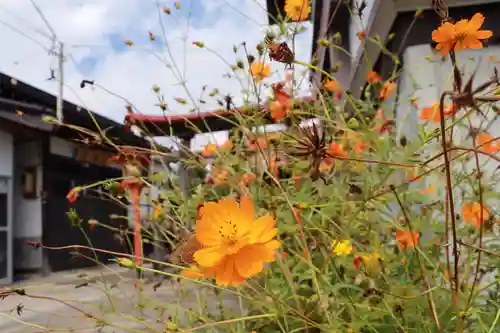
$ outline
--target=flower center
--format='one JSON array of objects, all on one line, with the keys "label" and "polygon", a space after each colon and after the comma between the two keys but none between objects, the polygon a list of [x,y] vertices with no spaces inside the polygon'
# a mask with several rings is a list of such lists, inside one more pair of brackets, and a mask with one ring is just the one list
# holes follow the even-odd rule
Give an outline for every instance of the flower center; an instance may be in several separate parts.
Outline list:
[{"label": "flower center", "polygon": [[461,32],[457,34],[456,35],[455,37],[457,41],[463,41],[467,36],[467,32]]},{"label": "flower center", "polygon": [[222,222],[219,227],[218,232],[221,238],[229,241],[232,243],[237,232],[237,228],[236,224],[232,221],[228,219],[223,221]]}]

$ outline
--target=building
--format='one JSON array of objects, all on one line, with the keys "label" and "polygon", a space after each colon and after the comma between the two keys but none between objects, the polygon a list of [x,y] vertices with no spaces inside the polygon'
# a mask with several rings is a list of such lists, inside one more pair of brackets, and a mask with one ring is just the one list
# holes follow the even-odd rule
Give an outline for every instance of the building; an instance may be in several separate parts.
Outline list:
[{"label": "building", "polygon": [[[413,68],[410,57],[420,45],[421,57],[429,55],[438,55],[433,53],[432,31],[440,24],[441,20],[431,7],[431,0],[353,0],[350,5],[351,13],[347,7],[344,0],[336,0],[328,1],[318,0],[313,2],[313,25],[314,29],[313,50],[313,55],[319,55],[316,40],[321,39],[328,39],[338,32],[342,34],[342,45],[351,56],[346,58],[347,53],[336,50],[323,50],[324,56],[321,60],[322,68],[329,71],[336,65],[341,65],[342,70],[335,76],[354,96],[360,96],[361,90],[364,86],[367,71],[373,69],[381,73],[386,79],[394,67],[392,56],[382,53],[380,46],[368,41],[358,39],[357,34],[362,31],[368,36],[379,36],[381,41],[388,40],[389,35],[394,37],[386,43],[387,50],[399,56],[405,68]],[[454,0],[445,1],[449,8],[449,16],[454,19],[471,18],[475,12],[482,12],[487,18],[482,28],[493,31],[493,36],[488,43],[488,47],[474,54],[480,55],[498,44],[500,28],[495,25],[494,19],[500,8],[500,0],[474,0],[470,1]],[[364,2],[361,20],[356,13],[356,10]],[[422,10],[419,18],[415,18],[416,9]],[[427,49],[426,54],[423,55],[423,48]],[[332,22],[328,30],[328,21]],[[335,27],[338,23],[342,27]]]},{"label": "building", "polygon": [[[63,246],[73,244],[89,245],[88,241],[80,228],[72,226],[68,220],[68,211],[74,207],[79,215],[82,229],[88,233],[90,227],[89,220],[95,220],[119,228],[122,222],[110,220],[112,214],[126,216],[127,207],[123,204],[102,200],[97,193],[86,192],[72,207],[66,198],[69,190],[75,186],[89,184],[109,178],[121,177],[120,167],[107,165],[107,159],[117,151],[102,145],[92,144],[88,137],[66,127],[61,127],[41,121],[44,116],[55,116],[56,97],[35,88],[4,74],[0,74],[0,285],[14,281],[14,272],[42,271],[46,273],[91,265],[94,254],[87,250],[76,256],[68,250],[46,251],[27,245],[26,242],[41,243],[48,246]],[[123,126],[99,115],[91,113],[96,122],[116,144],[149,147],[148,142],[124,130]],[[96,126],[88,111],[65,101],[63,107],[65,123],[96,131]],[[104,228],[97,228],[89,235],[93,247],[122,252],[124,247],[115,239],[114,233]],[[100,261],[106,260],[106,256],[99,256]]]}]

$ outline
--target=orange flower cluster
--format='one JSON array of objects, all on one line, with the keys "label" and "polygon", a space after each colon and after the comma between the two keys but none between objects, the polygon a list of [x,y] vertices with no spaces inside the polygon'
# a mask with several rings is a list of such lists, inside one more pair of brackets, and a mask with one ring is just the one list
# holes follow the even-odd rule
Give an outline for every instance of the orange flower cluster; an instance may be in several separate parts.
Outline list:
[{"label": "orange flower cluster", "polygon": [[[397,87],[396,83],[392,80],[388,80],[384,82],[383,83],[380,88],[379,97],[381,101],[386,101],[395,92]],[[377,85],[377,86],[382,83],[382,82],[382,78],[377,72],[372,70],[373,71],[369,71],[366,75],[366,82],[371,85]]]},{"label": "orange flower cluster", "polygon": [[331,79],[333,80],[325,80],[324,84],[323,85],[326,90],[334,94],[334,101],[338,101],[341,99],[343,91],[343,87],[341,85],[336,79]]},{"label": "orange flower cluster", "polygon": [[477,13],[470,19],[462,19],[454,24],[451,22],[445,22],[435,30],[432,33],[432,38],[437,44],[436,49],[439,50],[441,55],[447,55],[451,50],[474,49],[481,49],[483,46],[483,40],[490,38],[492,35],[492,31],[488,30],[480,30],[480,29],[484,22],[485,18],[481,13]]},{"label": "orange flower cluster", "polygon": [[469,202],[462,205],[461,210],[462,216],[465,223],[475,226],[478,230],[481,227],[482,223],[490,218],[489,210],[477,202]]},{"label": "orange flower cluster", "polygon": [[407,249],[415,247],[419,240],[420,236],[421,235],[417,232],[411,232],[407,230],[402,230],[404,231],[396,231],[395,237],[396,239],[398,248],[403,251],[407,250]]},{"label": "orange flower cluster", "polygon": [[[440,103],[436,102],[430,107],[427,107],[422,109],[420,113],[420,120],[429,121],[436,123],[440,123],[441,119],[440,110]],[[456,109],[455,105],[446,105],[444,108],[444,115],[446,116],[450,116],[456,113]]]},{"label": "orange flower cluster", "polygon": [[219,146],[216,144],[211,143],[206,145],[201,153],[203,157],[211,157],[215,155],[218,151],[221,152],[228,151],[232,149],[233,148],[233,144],[231,140],[227,140],[223,145]]},{"label": "orange flower cluster", "polygon": [[275,98],[270,104],[269,107],[272,119],[276,122],[278,122],[285,118],[292,109],[293,103],[291,96],[284,90],[284,82],[279,82],[281,83],[273,84],[272,87],[274,92]]}]

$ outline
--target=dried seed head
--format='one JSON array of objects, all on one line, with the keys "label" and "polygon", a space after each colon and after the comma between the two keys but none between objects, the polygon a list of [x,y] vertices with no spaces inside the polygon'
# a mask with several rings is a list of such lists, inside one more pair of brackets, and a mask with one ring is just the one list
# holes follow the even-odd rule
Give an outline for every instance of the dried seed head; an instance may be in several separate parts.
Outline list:
[{"label": "dried seed head", "polygon": [[262,55],[264,51],[264,45],[262,43],[258,43],[256,47],[258,54],[262,56]]}]

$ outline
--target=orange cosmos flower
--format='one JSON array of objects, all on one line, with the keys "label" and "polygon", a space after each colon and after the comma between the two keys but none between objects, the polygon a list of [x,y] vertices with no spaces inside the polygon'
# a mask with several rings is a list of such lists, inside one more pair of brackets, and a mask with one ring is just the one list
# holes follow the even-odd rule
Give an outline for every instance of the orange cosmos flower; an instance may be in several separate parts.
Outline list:
[{"label": "orange cosmos flower", "polygon": [[[482,207],[480,203],[476,202],[470,202],[462,205],[461,211],[465,222],[474,226],[479,229],[483,221],[488,220],[490,216],[488,210],[484,207]],[[481,219],[481,209],[483,217],[482,222]]]},{"label": "orange cosmos flower", "polygon": [[[435,123],[440,123],[441,119],[439,108],[440,108],[440,103],[436,102],[430,107],[427,107],[422,109],[419,116],[421,120],[427,121],[431,121]],[[447,105],[444,109],[444,115],[447,116],[453,115],[455,111],[455,108],[451,105]]]},{"label": "orange cosmos flower", "polygon": [[270,76],[271,72],[270,71],[271,68],[270,64],[265,64],[261,62],[254,61],[251,65],[250,72],[251,76],[253,77],[255,81],[259,82]]},{"label": "orange cosmos flower", "polygon": [[392,95],[395,90],[397,86],[396,85],[393,81],[387,81],[385,82],[384,82],[383,86],[380,92],[380,96],[379,96],[382,101],[384,101]]},{"label": "orange cosmos flower", "polygon": [[358,142],[355,146],[354,148],[354,152],[357,154],[361,154],[362,153],[369,147],[368,143],[364,142]]},{"label": "orange cosmos flower", "polygon": [[296,22],[298,21],[302,21],[306,20],[309,16],[311,12],[311,7],[308,0],[286,0],[284,10],[287,15],[291,20]]},{"label": "orange cosmos flower", "polygon": [[325,81],[323,85],[326,90],[330,92],[335,94],[335,98],[338,99],[340,99],[342,95],[343,89],[339,82],[335,79],[331,80],[325,80]]},{"label": "orange cosmos flower", "polygon": [[211,172],[211,174],[209,177],[213,184],[217,186],[220,185],[227,183],[228,178],[229,174],[229,170],[226,168],[216,168],[214,167]]},{"label": "orange cosmos flower", "polygon": [[204,149],[201,154],[205,157],[210,157],[216,154],[217,151],[226,151],[232,149],[233,145],[232,140],[228,140],[224,142],[224,144],[219,147],[217,144],[210,143],[205,146]]},{"label": "orange cosmos flower", "polygon": [[358,41],[359,39],[360,41],[365,39],[367,36],[367,35],[366,31],[359,31],[357,34]]},{"label": "orange cosmos flower", "polygon": [[81,187],[73,187],[68,193],[66,197],[67,200],[72,204],[76,202],[79,196],[82,189]]},{"label": "orange cosmos flower", "polygon": [[448,54],[451,50],[458,50],[470,48],[471,49],[479,49],[483,47],[482,40],[492,37],[492,31],[488,30],[479,30],[483,24],[485,19],[481,13],[476,13],[470,20],[467,19],[463,19],[454,24],[450,22],[445,22],[432,32],[432,38],[437,44],[436,49],[440,51],[440,54],[444,55]]},{"label": "orange cosmos flower", "polygon": [[336,79],[331,79],[333,80],[325,80],[324,85],[325,89],[331,92],[336,93],[340,91],[341,93],[342,89],[342,88],[340,84]]},{"label": "orange cosmos flower", "polygon": [[210,143],[205,146],[202,152],[202,156],[206,157],[210,157],[214,155],[217,151],[217,145],[215,144]]},{"label": "orange cosmos flower", "polygon": [[492,136],[487,133],[483,132],[480,133],[476,135],[476,144],[480,150],[484,151],[488,153],[497,153],[500,149],[500,143],[497,138],[496,141]]},{"label": "orange cosmos flower", "polygon": [[196,237],[203,247],[194,253],[194,260],[201,269],[209,269],[215,278],[217,284],[225,286],[241,284],[244,279],[260,273],[264,268],[264,264],[275,260],[275,250],[280,247],[280,242],[276,240],[277,230],[275,226],[275,219],[269,215],[263,216],[255,219],[255,211],[253,201],[248,197],[243,197],[240,202],[228,197],[217,202],[209,202],[204,204],[201,217],[197,222],[195,230]]},{"label": "orange cosmos flower", "polygon": [[261,136],[260,136],[253,139],[248,139],[247,142],[247,147],[249,150],[253,150],[264,149],[268,148],[268,143],[265,137]]},{"label": "orange cosmos flower", "polygon": [[278,122],[284,119],[289,112],[290,111],[290,107],[288,103],[287,104],[283,104],[278,101],[272,101],[269,105],[269,109],[271,114],[271,118],[272,118],[274,122]]},{"label": "orange cosmos flower", "polygon": [[372,85],[381,81],[382,79],[380,75],[375,71],[369,71],[366,76],[367,82],[368,84],[372,84]]},{"label": "orange cosmos flower", "polygon": [[271,114],[272,119],[276,122],[281,121],[292,109],[292,99],[290,95],[283,89],[284,85],[283,83],[273,84],[272,86],[275,96],[275,100],[270,103],[269,107]]},{"label": "orange cosmos flower", "polygon": [[254,173],[250,172],[246,172],[241,176],[240,181],[243,185],[248,186],[256,177],[256,175]]},{"label": "orange cosmos flower", "polygon": [[403,231],[396,231],[396,235],[395,236],[397,243],[398,248],[403,251],[409,248],[413,248],[418,243],[420,235],[418,232],[412,232],[405,230]]},{"label": "orange cosmos flower", "polygon": [[337,157],[346,158],[348,155],[343,148],[343,145],[338,143],[332,142],[329,147],[327,151],[328,156],[324,159],[325,162],[329,164],[333,163],[333,160]]},{"label": "orange cosmos flower", "polygon": [[369,146],[368,143],[365,142],[361,140],[359,133],[352,131],[346,131],[343,136],[342,141],[342,142],[346,144],[353,149],[356,154],[360,154],[364,152]]}]

